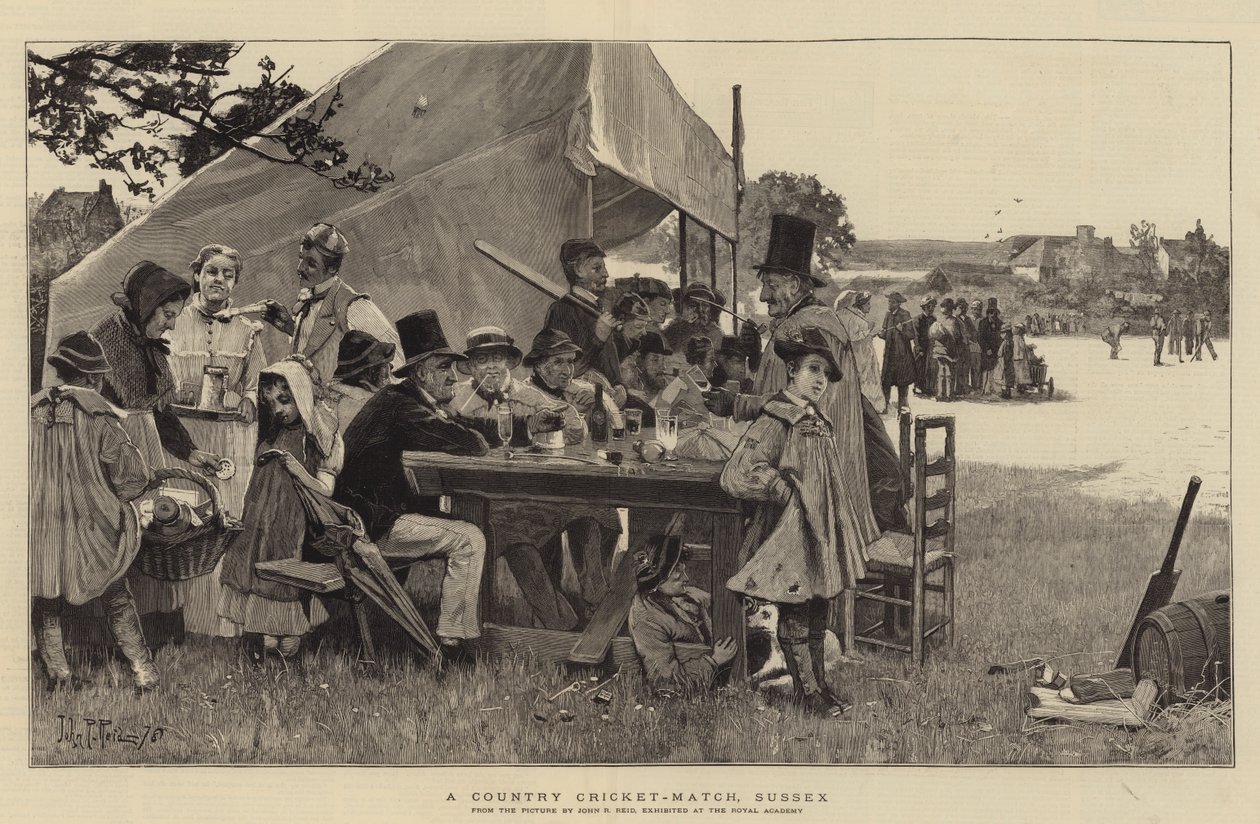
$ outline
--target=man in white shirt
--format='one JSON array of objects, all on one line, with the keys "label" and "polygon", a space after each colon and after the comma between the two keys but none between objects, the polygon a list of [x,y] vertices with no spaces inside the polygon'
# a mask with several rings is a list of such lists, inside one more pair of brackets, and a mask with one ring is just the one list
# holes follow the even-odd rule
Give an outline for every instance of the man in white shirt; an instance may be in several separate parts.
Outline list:
[{"label": "man in white shirt", "polygon": [[297,272],[301,286],[297,302],[290,311],[275,301],[268,301],[268,311],[263,318],[290,336],[292,353],[305,355],[315,366],[324,380],[328,380],[337,366],[339,345],[343,335],[352,330],[367,332],[381,342],[395,344],[394,369],[403,365],[402,351],[396,330],[368,295],[355,291],[340,278],[339,271],[350,246],[343,234],[332,224],[317,223],[306,232],[300,242]]}]

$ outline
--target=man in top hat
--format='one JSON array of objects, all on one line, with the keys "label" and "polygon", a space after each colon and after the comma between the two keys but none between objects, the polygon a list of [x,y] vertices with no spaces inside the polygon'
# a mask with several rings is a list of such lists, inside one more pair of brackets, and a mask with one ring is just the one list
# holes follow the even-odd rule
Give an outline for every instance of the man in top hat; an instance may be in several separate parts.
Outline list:
[{"label": "man in top hat", "polygon": [[307,356],[324,380],[335,371],[341,338],[352,329],[367,332],[379,341],[396,345],[394,368],[401,368],[402,360],[395,328],[367,295],[356,291],[343,281],[340,275],[344,260],[349,251],[349,243],[339,228],[327,223],[317,223],[304,234],[299,244],[297,273],[300,285],[298,300],[290,311],[274,300],[267,301],[268,309],[263,318],[290,336],[292,353]]},{"label": "man in top hat", "polygon": [[61,384],[35,394],[30,401],[31,478],[30,493],[30,586],[36,646],[51,686],[71,685],[74,680],[64,646],[61,618],[67,607],[81,605],[99,597],[116,644],[130,663],[138,689],[157,687],[160,676],[142,632],[136,606],[125,576],[141,546],[141,514],[136,501],[150,481],[150,467],[122,427],[123,412],[102,397],[103,376],[112,370],[99,343],[86,332],[77,332],[61,339],[48,360]]},{"label": "man in top hat", "polygon": [[632,601],[628,620],[630,633],[650,686],[657,691],[683,692],[707,689],[714,685],[718,675],[735,657],[736,645],[732,638],[714,639],[710,613],[711,595],[706,591],[690,586],[681,539],[677,536],[655,535],[632,558],[636,577],[637,593]]},{"label": "man in top hat", "polygon": [[1150,320],[1150,329],[1152,340],[1154,344],[1154,355],[1153,366],[1162,366],[1161,358],[1165,337],[1167,333],[1167,325],[1160,309],[1156,306],[1152,312]]},{"label": "man in top hat", "polygon": [[[765,263],[758,267],[762,284],[760,298],[772,320],[772,339],[777,341],[811,325],[822,330],[842,371],[840,380],[828,385],[818,406],[831,422],[845,480],[837,489],[846,500],[840,506],[845,540],[864,547],[879,539],[882,529],[910,530],[905,508],[907,493],[903,486],[898,457],[876,409],[862,395],[858,371],[848,334],[833,310],[817,299],[812,292],[831,281],[811,271],[815,227],[809,221],[786,215],[774,215]],[[750,421],[757,418],[765,401],[788,385],[787,364],[768,347],[763,355],[750,393],[733,396],[718,387],[709,393],[710,410],[721,416],[733,415],[736,421]]]},{"label": "man in top hat", "polygon": [[985,394],[991,394],[996,390],[995,370],[998,365],[998,351],[1002,341],[1002,322],[997,297],[989,297],[982,316],[978,323],[977,334],[981,349],[980,353],[981,391]]},{"label": "man in top hat", "polygon": [[724,305],[726,298],[701,282],[691,282],[683,289],[674,291],[678,305],[678,315],[665,328],[663,333],[667,345],[676,352],[682,353],[691,339],[698,336],[710,339],[715,350],[720,345],[723,333],[716,319],[719,310],[713,305]]},{"label": "man in top hat", "polygon": [[914,321],[909,313],[902,307],[906,300],[900,292],[894,291],[887,295],[888,309],[878,334],[884,341],[884,360],[880,375],[880,380],[884,403],[883,413],[888,411],[892,387],[896,386],[898,394],[896,409],[909,408],[909,387],[916,381],[917,371],[913,347],[914,337]]},{"label": "man in top hat", "polygon": [[937,367],[932,354],[933,347],[930,335],[931,328],[936,321],[935,315],[937,303],[935,298],[927,296],[920,301],[921,313],[916,317],[915,336],[915,351],[918,368],[918,376],[914,393],[925,396],[932,396],[935,392]]},{"label": "man in top hat", "polygon": [[955,372],[961,334],[961,326],[954,316],[955,304],[951,298],[946,297],[941,300],[939,307],[939,317],[930,329],[929,336],[932,343],[932,357],[936,365],[936,401],[952,401],[956,397]]},{"label": "man in top hat", "polygon": [[338,348],[338,363],[328,387],[336,402],[339,430],[343,437],[350,424],[365,404],[381,389],[390,384],[390,378],[396,347],[393,343],[378,340],[369,333],[358,330],[350,330],[342,339]]},{"label": "man in top hat", "polygon": [[[500,445],[496,427],[454,414],[447,406],[454,396],[454,364],[467,359],[448,345],[436,313],[427,309],[401,318],[396,326],[406,361],[393,373],[403,381],[383,388],[366,403],[345,432],[346,462],[337,483],[336,500],[358,511],[371,538],[386,558],[420,560],[445,557],[446,569],[442,587],[440,616],[436,631],[445,656],[458,657],[465,642],[480,636],[478,605],[486,539],[475,525],[441,516],[437,496],[417,496],[410,487],[401,459],[403,451],[433,451],[447,454],[476,456],[486,454],[491,446]],[[564,425],[560,415],[544,412],[513,421],[526,432],[554,429]]]},{"label": "man in top hat", "polygon": [[575,364],[576,374],[590,382],[601,382],[614,396],[618,405],[624,402],[625,392],[620,372],[620,360],[614,335],[618,323],[612,313],[602,311],[601,307],[608,277],[605,261],[605,251],[589,237],[565,240],[560,251],[560,263],[570,287],[569,293],[549,306],[542,328],[562,332],[582,351]]},{"label": "man in top hat", "polygon": [[965,298],[960,297],[955,299],[956,317],[960,331],[960,337],[958,343],[955,383],[956,393],[962,395],[968,394],[978,388],[972,381],[974,366],[973,360],[978,363],[979,355],[978,330],[973,319],[969,315],[969,305]]}]

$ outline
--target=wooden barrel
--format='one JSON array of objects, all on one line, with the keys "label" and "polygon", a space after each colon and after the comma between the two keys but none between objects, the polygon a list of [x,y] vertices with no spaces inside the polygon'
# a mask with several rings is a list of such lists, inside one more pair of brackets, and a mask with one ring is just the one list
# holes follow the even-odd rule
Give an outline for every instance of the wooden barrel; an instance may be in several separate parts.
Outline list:
[{"label": "wooden barrel", "polygon": [[1150,679],[1160,686],[1164,704],[1195,699],[1195,693],[1211,693],[1214,698],[1230,695],[1230,595],[1223,590],[1169,605],[1153,612],[1142,620],[1134,637],[1132,659],[1135,680]]}]

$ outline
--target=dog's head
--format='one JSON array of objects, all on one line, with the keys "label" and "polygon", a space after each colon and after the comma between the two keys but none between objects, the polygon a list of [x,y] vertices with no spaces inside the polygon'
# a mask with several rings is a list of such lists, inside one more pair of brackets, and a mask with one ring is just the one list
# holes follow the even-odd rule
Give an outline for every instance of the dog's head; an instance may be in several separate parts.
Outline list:
[{"label": "dog's head", "polygon": [[763,630],[773,634],[777,628],[778,616],[778,608],[776,604],[758,599],[745,597],[744,604],[746,627],[752,630]]}]

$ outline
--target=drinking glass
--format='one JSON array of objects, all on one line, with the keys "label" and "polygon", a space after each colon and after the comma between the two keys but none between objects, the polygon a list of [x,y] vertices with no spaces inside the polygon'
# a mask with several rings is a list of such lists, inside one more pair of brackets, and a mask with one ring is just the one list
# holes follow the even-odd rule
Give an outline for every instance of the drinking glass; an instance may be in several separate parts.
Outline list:
[{"label": "drinking glass", "polygon": [[509,449],[513,434],[513,421],[512,410],[510,406],[505,403],[497,407],[497,430],[504,449]]},{"label": "drinking glass", "polygon": [[640,434],[642,426],[642,409],[627,409],[624,413],[625,417],[626,433],[629,437],[634,437]]},{"label": "drinking glass", "polygon": [[677,444],[678,428],[678,415],[657,413],[656,437],[666,449],[665,460],[675,460],[674,451]]}]

